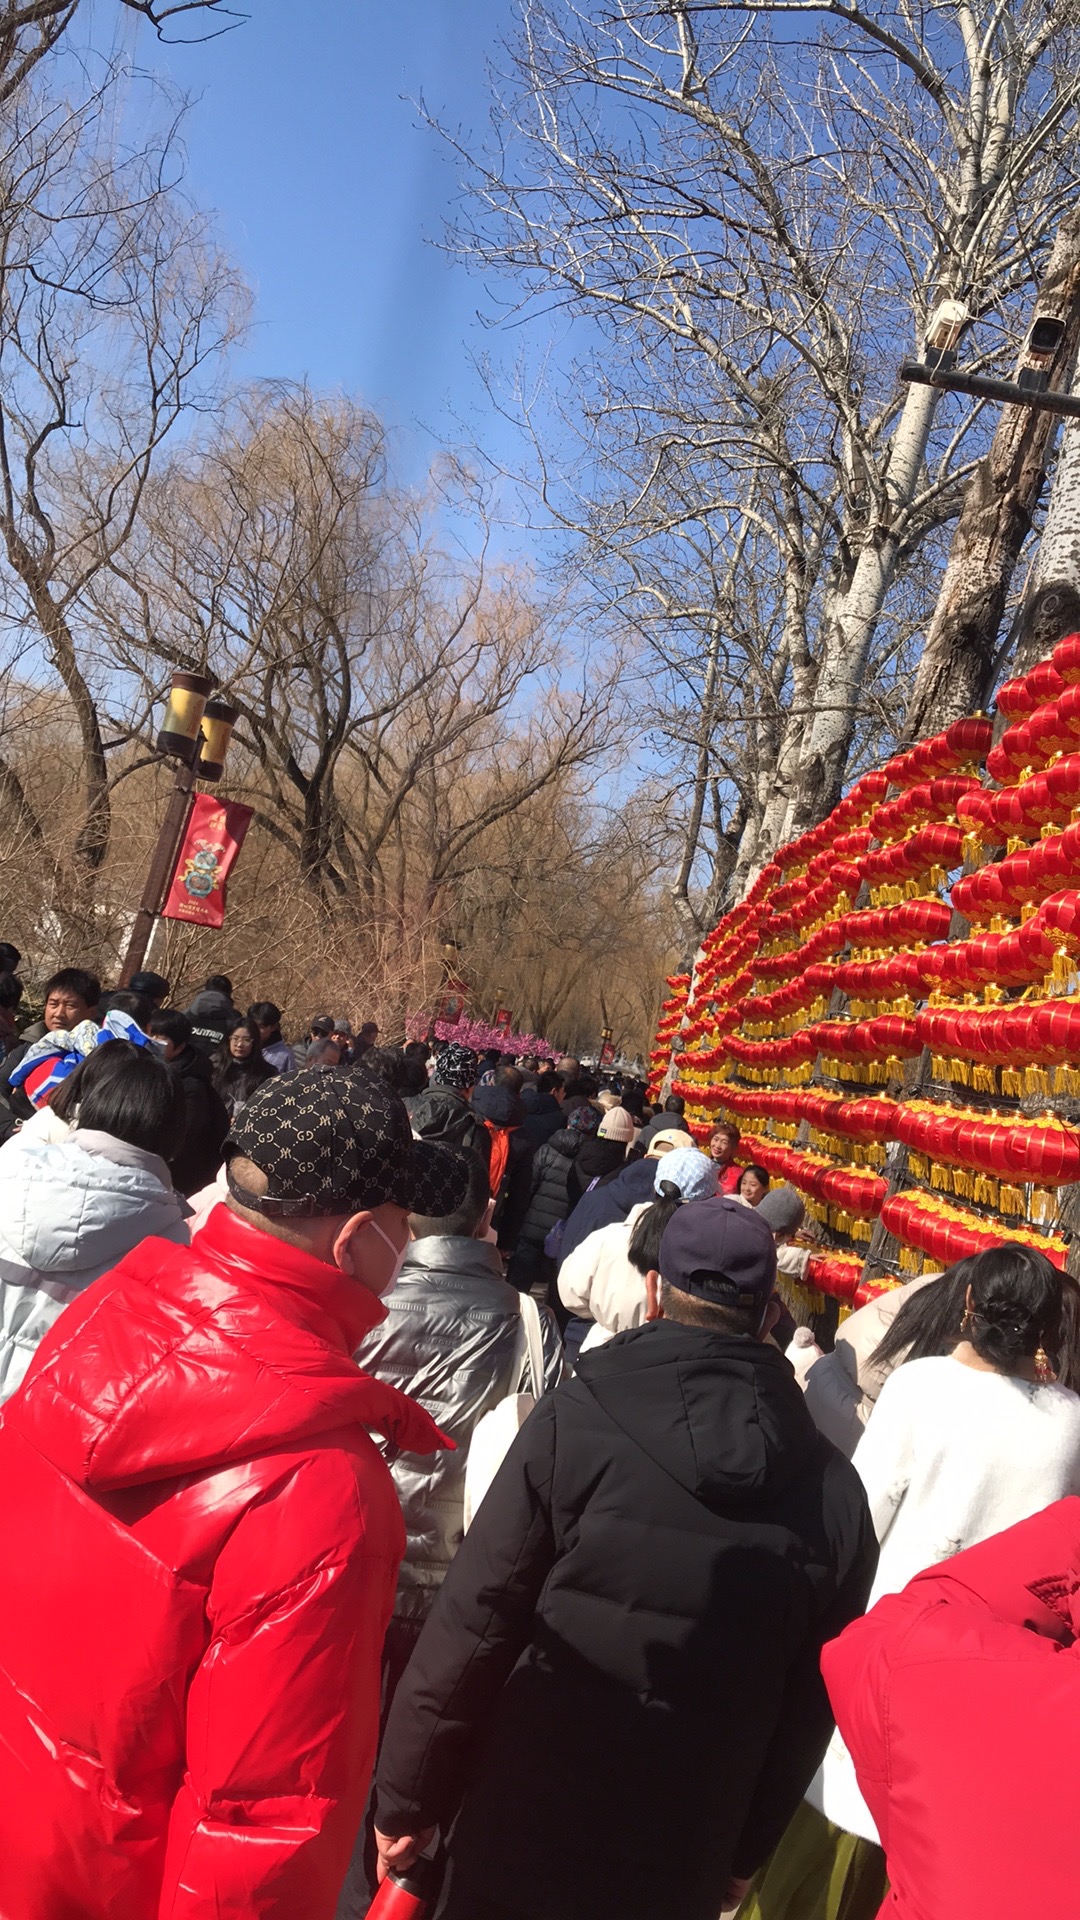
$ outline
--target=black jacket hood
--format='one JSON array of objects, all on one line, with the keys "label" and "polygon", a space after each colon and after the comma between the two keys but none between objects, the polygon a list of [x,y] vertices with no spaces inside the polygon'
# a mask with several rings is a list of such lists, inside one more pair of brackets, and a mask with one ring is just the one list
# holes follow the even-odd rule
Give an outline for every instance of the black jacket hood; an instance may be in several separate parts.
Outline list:
[{"label": "black jacket hood", "polygon": [[471,1102],[473,1109],[481,1119],[502,1127],[515,1128],[523,1124],[526,1117],[526,1111],[519,1097],[504,1086],[478,1086],[473,1091]]},{"label": "black jacket hood", "polygon": [[576,1157],[586,1136],[561,1126],[545,1140],[544,1145],[552,1148],[558,1153],[568,1158]]},{"label": "black jacket hood", "polygon": [[818,1436],[790,1366],[778,1349],[754,1340],[720,1336],[666,1320],[636,1328],[580,1358],[570,1390],[589,1394],[613,1424],[677,1482],[707,1506],[720,1510],[773,1498],[804,1470]]}]

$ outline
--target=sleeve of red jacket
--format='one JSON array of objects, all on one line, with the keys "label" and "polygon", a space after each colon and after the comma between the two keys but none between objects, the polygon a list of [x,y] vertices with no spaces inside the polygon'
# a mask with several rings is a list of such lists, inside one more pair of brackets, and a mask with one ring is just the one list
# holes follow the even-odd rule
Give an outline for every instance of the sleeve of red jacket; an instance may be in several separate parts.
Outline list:
[{"label": "sleeve of red jacket", "polygon": [[287,1479],[245,1514],[218,1558],[208,1604],[212,1640],[189,1688],[186,1728],[188,1770],[172,1811],[158,1920],[331,1920],[367,1794],[378,1730],[381,1646],[392,1603],[403,1534],[389,1478],[384,1492],[377,1477],[385,1471],[372,1445],[374,1486],[364,1498],[350,1458],[335,1449],[296,1462]]}]

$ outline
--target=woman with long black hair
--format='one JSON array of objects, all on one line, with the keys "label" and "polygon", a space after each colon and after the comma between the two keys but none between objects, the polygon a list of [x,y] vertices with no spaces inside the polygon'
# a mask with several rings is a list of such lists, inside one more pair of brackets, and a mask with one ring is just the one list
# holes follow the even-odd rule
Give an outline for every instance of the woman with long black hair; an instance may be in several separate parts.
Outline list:
[{"label": "woman with long black hair", "polygon": [[[1043,1254],[1012,1243],[975,1256],[914,1296],[889,1336],[887,1361],[907,1342],[906,1356],[887,1378],[852,1460],[867,1495],[881,1552],[869,1604],[904,1588],[915,1575],[1080,1490],[1080,1396],[1057,1381],[1055,1359],[1070,1338],[1063,1303],[1072,1286]],[[885,1891],[885,1861],[847,1749],[835,1733],[823,1765],[757,1886],[740,1911],[747,1920],[875,1920]]]}]

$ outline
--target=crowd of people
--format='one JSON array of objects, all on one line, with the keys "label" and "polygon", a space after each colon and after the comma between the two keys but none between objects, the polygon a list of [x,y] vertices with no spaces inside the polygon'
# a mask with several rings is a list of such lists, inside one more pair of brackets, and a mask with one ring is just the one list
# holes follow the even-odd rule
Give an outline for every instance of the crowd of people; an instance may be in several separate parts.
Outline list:
[{"label": "crowd of people", "polygon": [[[271,1000],[239,1005],[222,975],[178,1007],[165,978],[146,972],[114,992],[76,966],[54,973],[27,1021],[15,950],[0,947],[0,1753],[0,1911],[6,1920],[362,1919],[388,1881],[420,1920],[759,1920],[1014,1920],[1018,1911],[1069,1913],[1076,1874],[1063,1751],[1080,1589],[1080,1289],[1034,1250],[1006,1246],[896,1289],[826,1330],[796,1325],[781,1294],[814,1252],[800,1195],[752,1162],[727,1124],[696,1141],[677,1095],[651,1109],[640,1082],[564,1059],[517,1059],[423,1039],[382,1046],[377,1026],[317,1014],[301,1035]],[[1019,1808],[1027,1844],[1009,1847]]]}]

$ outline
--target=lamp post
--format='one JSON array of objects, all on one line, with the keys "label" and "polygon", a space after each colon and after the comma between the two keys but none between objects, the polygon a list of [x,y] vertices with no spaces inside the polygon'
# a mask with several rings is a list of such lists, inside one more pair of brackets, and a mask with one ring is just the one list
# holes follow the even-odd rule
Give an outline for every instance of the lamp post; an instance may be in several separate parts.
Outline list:
[{"label": "lamp post", "polygon": [[175,774],[173,789],[153,853],[123,963],[121,985],[127,987],[133,975],[140,970],[174,870],[177,854],[187,826],[196,778],[213,784],[222,778],[224,762],[237,712],[225,699],[210,699],[213,682],[201,674],[178,672],[173,675],[165,716],[156,743],[158,753],[174,762]]}]

